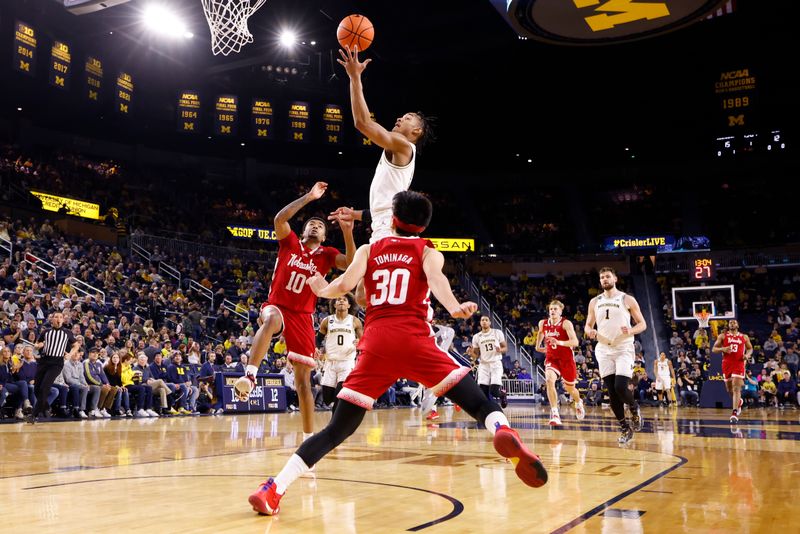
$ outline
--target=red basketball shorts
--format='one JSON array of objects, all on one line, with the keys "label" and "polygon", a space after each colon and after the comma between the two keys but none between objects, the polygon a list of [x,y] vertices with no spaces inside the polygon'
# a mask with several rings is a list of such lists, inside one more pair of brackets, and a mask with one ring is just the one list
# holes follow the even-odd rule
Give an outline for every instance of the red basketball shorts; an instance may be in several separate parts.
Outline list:
[{"label": "red basketball shorts", "polygon": [[282,319],[282,329],[273,336],[283,335],[286,342],[289,360],[296,364],[300,364],[315,367],[317,362],[314,357],[315,349],[315,333],[311,314],[295,312],[274,304],[263,303],[261,309],[262,318],[265,311],[268,307],[277,310]]},{"label": "red basketball shorts", "polygon": [[404,378],[420,383],[431,390],[435,396],[442,396],[469,373],[469,368],[461,366],[454,358],[435,344],[434,337],[420,332],[419,328],[411,329],[402,327],[395,322],[367,326],[359,345],[361,353],[354,369],[346,379],[340,392],[338,398],[369,410],[373,407],[374,401],[394,385],[397,379]]}]

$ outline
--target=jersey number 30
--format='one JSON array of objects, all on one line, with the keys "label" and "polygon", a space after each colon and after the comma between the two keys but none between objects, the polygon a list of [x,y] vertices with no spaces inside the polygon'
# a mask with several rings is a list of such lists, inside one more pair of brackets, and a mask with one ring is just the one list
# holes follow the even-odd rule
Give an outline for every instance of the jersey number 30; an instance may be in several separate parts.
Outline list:
[{"label": "jersey number 30", "polygon": [[385,304],[398,305],[406,302],[410,277],[410,272],[406,269],[397,269],[390,271],[387,269],[373,271],[372,279],[376,282],[376,293],[371,295],[370,304],[374,306]]}]

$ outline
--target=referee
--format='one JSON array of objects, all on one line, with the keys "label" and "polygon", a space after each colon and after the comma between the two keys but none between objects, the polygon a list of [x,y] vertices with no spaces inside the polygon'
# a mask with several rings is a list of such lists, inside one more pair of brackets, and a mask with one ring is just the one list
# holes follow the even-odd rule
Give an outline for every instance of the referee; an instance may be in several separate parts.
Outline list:
[{"label": "referee", "polygon": [[35,345],[40,352],[34,384],[37,401],[32,414],[28,416],[27,422],[32,424],[36,422],[36,416],[44,413],[47,407],[47,397],[56,378],[63,371],[65,357],[70,357],[76,353],[80,345],[69,328],[63,328],[63,315],[59,310],[51,315],[51,328],[43,330]]}]

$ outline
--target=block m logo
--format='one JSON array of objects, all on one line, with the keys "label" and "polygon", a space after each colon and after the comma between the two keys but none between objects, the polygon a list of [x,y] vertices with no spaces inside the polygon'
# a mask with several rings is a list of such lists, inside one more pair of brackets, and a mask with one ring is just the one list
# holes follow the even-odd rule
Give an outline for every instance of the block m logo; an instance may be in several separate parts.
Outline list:
[{"label": "block m logo", "polygon": [[267,130],[265,129],[257,129],[257,137],[267,137]]},{"label": "block m logo", "polygon": [[298,141],[302,141],[304,138],[304,136],[302,132],[297,132],[293,133],[293,140]]},{"label": "block m logo", "polygon": [[194,131],[194,128],[195,124],[191,122],[184,122],[183,125],[183,130],[186,131]]},{"label": "block m logo", "polygon": [[[635,2],[631,0],[607,0],[603,2],[599,0],[572,0],[577,8],[583,8],[597,6],[594,11],[603,13],[583,18],[594,32],[612,29],[616,26],[640,20],[651,20],[671,15],[665,2]],[[615,13],[610,15],[607,13]]]},{"label": "block m logo", "polygon": [[64,77],[58,76],[56,74],[55,79],[55,85],[62,87],[66,86],[65,85],[65,81]]},{"label": "block m logo", "polygon": [[21,61],[20,59],[19,66],[19,70],[27,72],[30,72],[30,64],[29,62]]},{"label": "block m logo", "polygon": [[96,101],[98,100],[98,93],[95,91],[89,90],[88,94],[88,98],[91,100]]},{"label": "block m logo", "polygon": [[120,103],[119,106],[119,111],[122,113],[126,113],[126,115],[129,111],[129,108],[127,104],[124,104]]},{"label": "block m logo", "polygon": [[746,125],[745,124],[745,118],[744,114],[741,114],[737,116],[728,116],[728,127],[742,126]]},{"label": "block m logo", "polygon": [[223,134],[231,134],[232,132],[231,126],[226,126],[222,125],[221,127],[220,125],[220,133]]}]

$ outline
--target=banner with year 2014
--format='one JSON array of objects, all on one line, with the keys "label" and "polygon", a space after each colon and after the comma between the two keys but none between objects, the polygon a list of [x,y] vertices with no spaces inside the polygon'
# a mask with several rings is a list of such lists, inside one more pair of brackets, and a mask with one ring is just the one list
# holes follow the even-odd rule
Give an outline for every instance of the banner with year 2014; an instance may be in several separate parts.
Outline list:
[{"label": "banner with year 2014", "polygon": [[14,52],[13,56],[14,70],[34,77],[36,64],[36,57],[37,41],[35,29],[26,23],[16,20],[15,25]]}]

